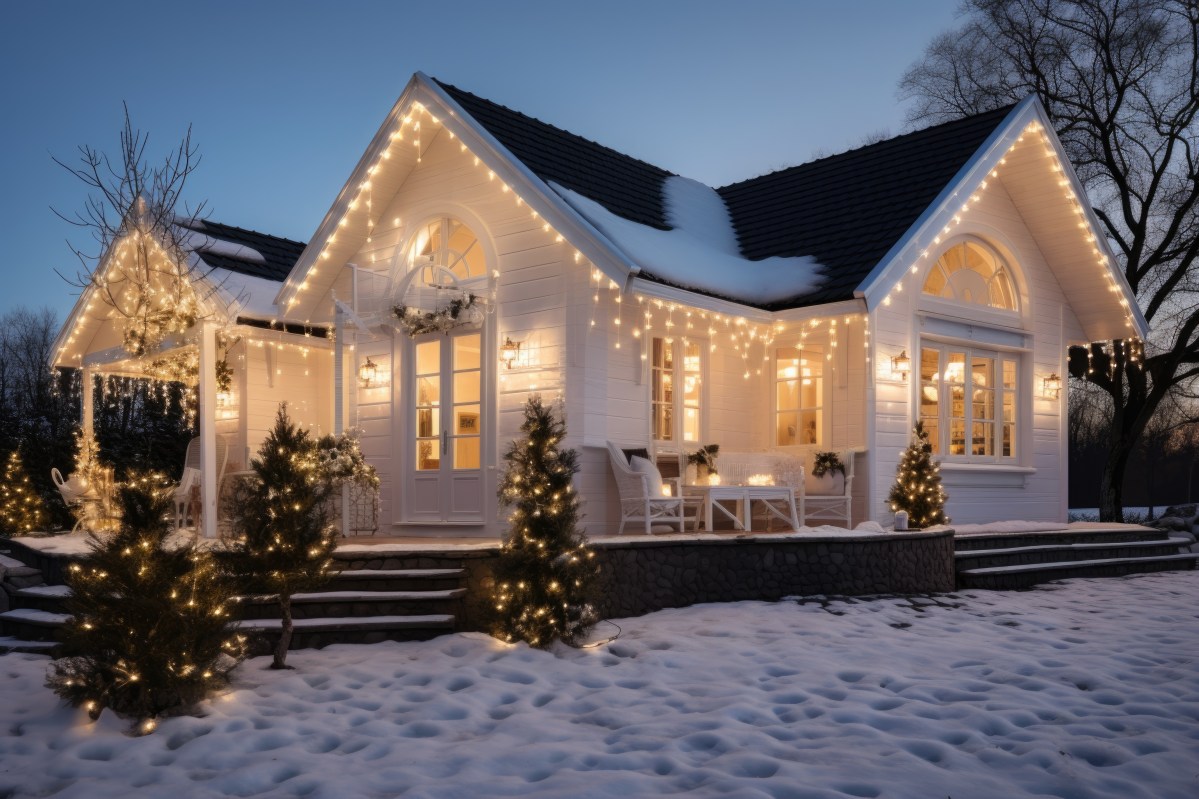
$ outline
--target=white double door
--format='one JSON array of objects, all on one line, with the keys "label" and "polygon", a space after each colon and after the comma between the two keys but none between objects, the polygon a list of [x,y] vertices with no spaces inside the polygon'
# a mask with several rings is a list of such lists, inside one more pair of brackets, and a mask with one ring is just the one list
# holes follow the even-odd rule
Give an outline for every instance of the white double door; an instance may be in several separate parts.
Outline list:
[{"label": "white double door", "polygon": [[403,447],[408,480],[402,501],[407,522],[433,524],[479,524],[484,519],[483,436],[488,433],[483,393],[484,381],[481,332],[477,329],[470,332],[437,333],[413,339],[407,360],[407,433]]}]

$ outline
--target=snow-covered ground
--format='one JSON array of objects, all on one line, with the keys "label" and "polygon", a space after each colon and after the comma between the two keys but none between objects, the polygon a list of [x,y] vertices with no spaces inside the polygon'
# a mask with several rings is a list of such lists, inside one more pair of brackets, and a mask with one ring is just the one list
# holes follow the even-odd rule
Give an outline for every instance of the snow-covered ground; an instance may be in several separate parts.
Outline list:
[{"label": "snow-covered ground", "polygon": [[427,643],[344,646],[290,654],[295,672],[270,672],[263,658],[242,665],[227,693],[202,706],[203,717],[171,718],[144,739],[124,736],[125,724],[107,713],[94,725],[80,712],[62,707],[42,684],[48,660],[32,655],[0,656],[0,796],[118,797],[295,796],[328,797],[642,797],[664,795],[761,797],[963,799],[1030,797],[1194,799],[1199,786],[1199,571],[1111,580],[1077,580],[1031,592],[969,592],[932,598],[704,605],[620,621],[620,639],[587,650],[536,651],[473,634],[448,636]]}]

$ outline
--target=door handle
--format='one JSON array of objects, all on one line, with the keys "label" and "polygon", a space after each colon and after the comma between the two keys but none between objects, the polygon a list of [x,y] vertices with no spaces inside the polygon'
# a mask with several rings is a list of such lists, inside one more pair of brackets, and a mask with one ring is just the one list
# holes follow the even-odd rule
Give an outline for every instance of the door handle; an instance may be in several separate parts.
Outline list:
[{"label": "door handle", "polygon": [[443,428],[442,437],[442,455],[447,454],[448,450],[448,431]]}]

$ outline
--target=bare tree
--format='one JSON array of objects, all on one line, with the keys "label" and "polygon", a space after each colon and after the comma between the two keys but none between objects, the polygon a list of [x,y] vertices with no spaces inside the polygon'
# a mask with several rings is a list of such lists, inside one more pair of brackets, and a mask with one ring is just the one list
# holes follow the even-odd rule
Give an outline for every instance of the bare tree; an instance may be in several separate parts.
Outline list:
[{"label": "bare tree", "polygon": [[136,357],[153,351],[169,334],[185,332],[202,314],[202,297],[196,292],[197,276],[189,261],[189,251],[205,205],[188,208],[181,199],[187,179],[200,162],[189,128],[179,145],[154,166],[147,155],[148,135],[134,128],[126,106],[118,156],[114,158],[88,145],[78,147],[79,163],[72,165],[55,157],[54,161],[80,179],[90,190],[82,209],[70,215],[54,210],[62,220],[89,231],[97,247],[91,252],[69,244],[82,266],[76,275],[63,278],[79,288],[94,287],[99,298],[124,322],[124,347]]},{"label": "bare tree", "polygon": [[1199,4],[1192,0],[964,0],[964,25],[935,38],[920,61],[900,81],[901,94],[916,100],[912,122],[940,121],[999,107],[1035,92],[1041,99],[1088,192],[1109,241],[1124,261],[1125,274],[1153,331],[1150,342],[1123,341],[1071,351],[1071,374],[1088,379],[1112,397],[1112,429],[1102,477],[1100,519],[1122,520],[1123,483],[1129,458],[1159,405],[1176,388],[1199,375],[1199,129]]}]

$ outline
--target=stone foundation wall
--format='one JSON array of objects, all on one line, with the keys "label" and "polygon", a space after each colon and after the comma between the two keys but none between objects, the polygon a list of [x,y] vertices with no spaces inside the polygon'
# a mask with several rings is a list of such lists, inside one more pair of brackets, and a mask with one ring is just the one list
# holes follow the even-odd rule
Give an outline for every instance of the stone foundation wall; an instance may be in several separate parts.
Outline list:
[{"label": "stone foundation wall", "polygon": [[[918,594],[953,591],[955,583],[953,532],[948,530],[934,533],[887,534],[847,538],[807,538],[786,540],[771,536],[686,540],[675,539],[612,543],[599,539],[591,543],[601,568],[595,591],[597,609],[602,617],[612,618],[643,615],[657,610],[699,603],[750,600],[773,601],[789,595],[816,595]],[[459,618],[459,630],[487,630],[497,551],[471,553],[460,565],[468,571],[462,585],[468,589]]]}]

